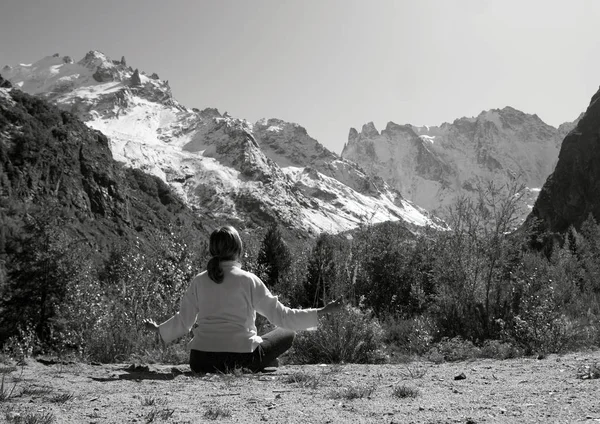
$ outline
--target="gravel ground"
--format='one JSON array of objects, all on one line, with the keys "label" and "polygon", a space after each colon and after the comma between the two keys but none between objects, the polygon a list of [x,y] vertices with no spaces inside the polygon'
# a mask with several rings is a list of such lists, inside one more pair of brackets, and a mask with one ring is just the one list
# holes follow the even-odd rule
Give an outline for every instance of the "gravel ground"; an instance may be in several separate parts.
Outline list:
[{"label": "gravel ground", "polygon": [[600,350],[560,355],[550,355],[544,359],[522,358],[501,361],[486,359],[455,363],[416,362],[390,365],[329,365],[283,366],[269,373],[228,375],[193,375],[187,366],[117,364],[101,365],[29,361],[24,367],[1,366],[0,371],[4,377],[0,407],[0,422],[17,423],[175,423],[228,422],[245,423],[265,422],[278,423],[586,423],[600,422],[600,378],[580,378],[596,362],[600,363]]}]

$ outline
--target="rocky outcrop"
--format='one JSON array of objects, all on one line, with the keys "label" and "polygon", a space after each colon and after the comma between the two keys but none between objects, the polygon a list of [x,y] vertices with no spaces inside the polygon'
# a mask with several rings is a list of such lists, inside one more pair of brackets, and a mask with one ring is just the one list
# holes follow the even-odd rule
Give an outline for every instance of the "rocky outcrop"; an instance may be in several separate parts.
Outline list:
[{"label": "rocky outcrop", "polygon": [[9,82],[11,81],[5,80],[0,74],[0,88],[11,88],[12,86],[13,85]]},{"label": "rocky outcrop", "polygon": [[132,86],[137,86],[141,85],[141,80],[139,70],[136,68],[131,77],[130,81]]},{"label": "rocky outcrop", "polygon": [[584,114],[580,118],[575,128],[570,131],[562,143],[555,170],[547,179],[528,218],[528,221],[538,220],[538,229],[557,233],[563,233],[572,225],[577,229],[591,214],[598,222],[600,215],[600,90],[592,98],[589,106]]}]

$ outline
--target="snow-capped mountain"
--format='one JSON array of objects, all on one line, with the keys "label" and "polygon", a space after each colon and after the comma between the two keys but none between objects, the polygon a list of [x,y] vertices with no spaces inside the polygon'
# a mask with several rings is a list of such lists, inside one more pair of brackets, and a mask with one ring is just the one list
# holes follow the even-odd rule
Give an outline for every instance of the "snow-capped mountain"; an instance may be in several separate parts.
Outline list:
[{"label": "snow-capped mountain", "polygon": [[418,127],[411,125],[400,125],[390,122],[380,133],[372,122],[364,125],[360,133],[352,128],[341,156],[357,163],[370,175],[380,176],[416,204],[426,209],[443,215],[444,208],[453,203],[458,196],[464,194],[476,194],[479,186],[483,186],[491,181],[498,187],[517,181],[526,186],[521,213],[523,218],[529,211],[542,185],[556,164],[562,139],[575,126],[575,122],[562,124],[558,129],[546,124],[536,115],[529,115],[510,107],[482,112],[478,117],[457,119],[453,122],[431,127]]},{"label": "snow-capped mountain", "polygon": [[305,129],[297,125],[277,120],[263,120],[255,124],[220,113],[215,109],[198,110],[185,107],[174,99],[168,84],[155,74],[149,75],[127,66],[125,58],[115,61],[96,51],[91,51],[77,63],[67,56],[52,55],[32,64],[4,67],[0,73],[15,86],[28,93],[44,97],[60,107],[77,115],[89,126],[102,132],[110,139],[113,156],[127,165],[142,169],[163,179],[198,213],[251,227],[277,220],[289,227],[315,234],[322,231],[337,232],[351,228],[361,223],[400,220],[419,226],[434,224],[423,210],[413,205],[380,179],[368,177],[358,166],[330,152],[308,135]]}]

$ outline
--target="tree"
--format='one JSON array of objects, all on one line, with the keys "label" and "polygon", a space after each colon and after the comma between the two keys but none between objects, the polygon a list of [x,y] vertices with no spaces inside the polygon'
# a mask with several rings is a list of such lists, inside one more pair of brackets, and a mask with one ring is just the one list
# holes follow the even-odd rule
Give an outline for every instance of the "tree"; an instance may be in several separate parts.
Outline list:
[{"label": "tree", "polygon": [[279,226],[275,223],[268,228],[262,241],[257,259],[258,266],[262,268],[266,286],[270,288],[276,287],[280,281],[282,276],[289,268],[292,261],[290,251],[282,236]]}]

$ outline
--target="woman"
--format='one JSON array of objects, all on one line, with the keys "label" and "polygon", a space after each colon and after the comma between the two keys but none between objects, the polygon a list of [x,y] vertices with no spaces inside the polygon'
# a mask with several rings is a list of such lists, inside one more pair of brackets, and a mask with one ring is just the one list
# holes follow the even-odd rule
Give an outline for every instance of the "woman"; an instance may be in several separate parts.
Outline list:
[{"label": "woman", "polygon": [[[209,248],[211,256],[206,270],[194,278],[182,299],[179,312],[159,326],[152,320],[144,320],[145,327],[160,334],[163,341],[167,343],[187,334],[194,325],[194,336],[190,344],[190,367],[195,372],[226,372],[231,369],[246,368],[256,372],[278,363],[277,358],[291,347],[295,335],[294,331],[317,327],[319,315],[337,311],[343,306],[340,299],[317,309],[293,309],[285,307],[270,292],[261,280],[252,273],[242,270],[238,261],[242,253],[242,242],[237,231],[232,226],[225,226],[211,233]],[[279,328],[261,337],[257,335],[255,324],[256,312],[264,316]]]}]

